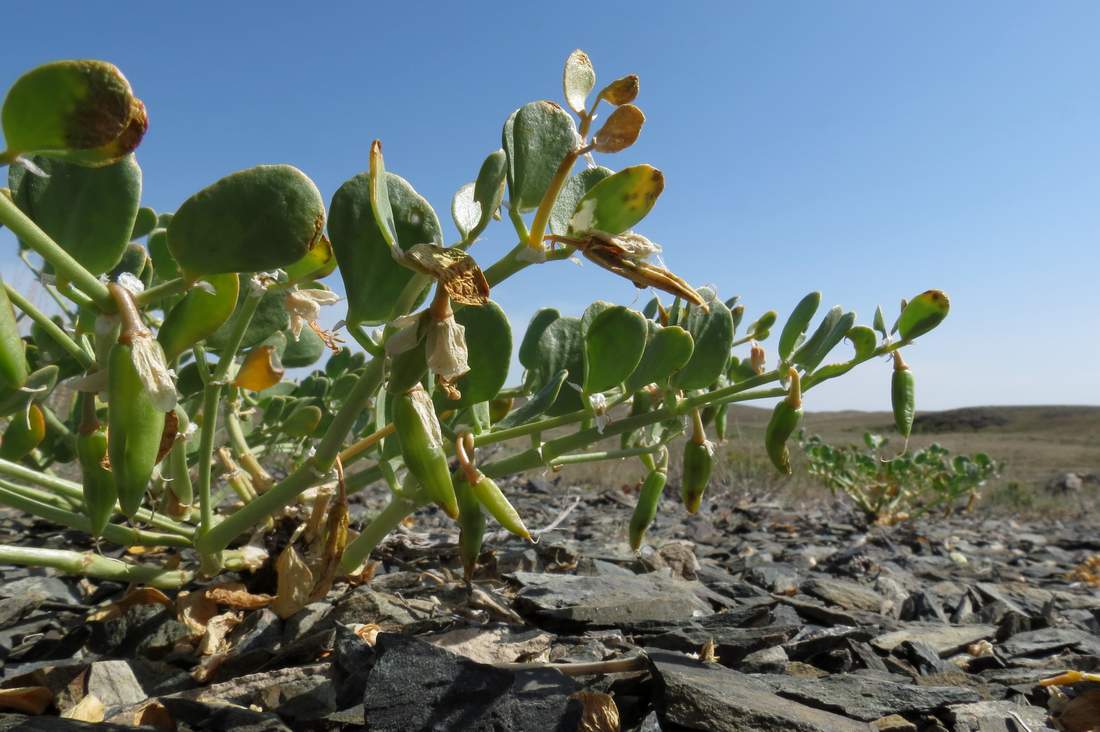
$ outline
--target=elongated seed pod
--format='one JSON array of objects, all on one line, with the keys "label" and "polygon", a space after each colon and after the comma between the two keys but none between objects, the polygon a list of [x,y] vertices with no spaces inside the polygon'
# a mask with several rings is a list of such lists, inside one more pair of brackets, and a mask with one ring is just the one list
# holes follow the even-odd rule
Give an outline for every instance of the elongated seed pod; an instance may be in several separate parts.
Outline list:
[{"label": "elongated seed pod", "polygon": [[468,581],[472,578],[481,550],[486,524],[486,520],[480,503],[469,483],[460,477],[454,480],[454,489],[459,509],[458,522],[460,529],[459,548],[464,570],[464,578]]},{"label": "elongated seed pod", "polygon": [[397,396],[393,403],[393,422],[403,458],[408,469],[424,488],[428,496],[441,507],[450,518],[458,518],[459,510],[448,463],[443,447],[440,426],[430,397],[420,384],[407,392]]},{"label": "elongated seed pod", "polygon": [[182,406],[177,405],[176,410],[177,422],[177,436],[168,458],[168,473],[170,480],[168,484],[170,489],[180,504],[188,507],[193,501],[193,489],[187,461],[187,439],[186,435],[189,425],[189,418]]},{"label": "elongated seed pod", "polygon": [[715,434],[719,442],[724,442],[726,438],[728,422],[728,404],[722,404],[718,406],[715,417]]},{"label": "elongated seed pod", "polygon": [[27,405],[26,409],[12,415],[0,442],[0,458],[11,461],[18,461],[35,449],[45,438],[46,430],[45,417],[39,405],[32,402]]},{"label": "elongated seed pod", "polygon": [[[643,388],[633,394],[630,416],[636,416],[648,413],[653,410],[654,398],[652,393]],[[630,447],[634,436],[638,430],[624,432],[620,438],[620,446],[625,449]]]},{"label": "elongated seed pod", "polygon": [[894,368],[891,384],[891,397],[894,420],[899,433],[908,441],[910,436],[915,414],[915,381],[913,372],[901,358],[900,352],[894,351]]},{"label": "elongated seed pod", "polygon": [[704,492],[709,481],[713,465],[713,444],[708,441],[698,443],[690,439],[685,444],[682,457],[682,475],[681,496],[686,510],[693,514],[699,510]]},{"label": "elongated seed pod", "polygon": [[26,383],[28,372],[25,351],[25,344],[20,336],[13,308],[1,278],[0,281],[0,387],[7,389],[18,389]]},{"label": "elongated seed pod", "polygon": [[99,537],[112,516],[117,498],[117,493],[112,472],[103,466],[108,450],[108,439],[105,430],[98,427],[87,433],[81,432],[77,435],[77,451],[82,473],[82,483],[86,514],[91,522],[92,536]]},{"label": "elongated seed pod", "polygon": [[800,380],[798,372],[792,368],[789,372],[791,380],[791,386],[787,397],[777,404],[766,428],[765,439],[766,451],[773,464],[781,473],[790,475],[792,471],[787,441],[799,425],[802,415]]},{"label": "elongated seed pod", "polygon": [[632,551],[639,551],[646,531],[655,518],[660,499],[667,481],[667,472],[657,468],[648,474],[641,488],[637,502],[629,524],[629,540]]},{"label": "elongated seed pod", "polygon": [[531,540],[531,535],[518,513],[494,481],[481,473],[478,480],[469,484],[472,491],[476,498],[480,503],[504,529],[526,540]]},{"label": "elongated seed pod", "polygon": [[111,468],[123,514],[133,517],[139,509],[157,460],[165,421],[165,412],[157,409],[133,362],[131,345],[119,342],[112,347],[108,360],[108,447]]}]

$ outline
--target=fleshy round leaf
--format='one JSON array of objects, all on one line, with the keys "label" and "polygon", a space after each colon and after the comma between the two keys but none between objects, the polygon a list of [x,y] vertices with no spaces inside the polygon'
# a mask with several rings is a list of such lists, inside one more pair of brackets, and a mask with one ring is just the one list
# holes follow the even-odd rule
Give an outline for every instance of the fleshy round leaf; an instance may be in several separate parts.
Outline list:
[{"label": "fleshy round leaf", "polygon": [[[289,316],[284,305],[285,293],[269,289],[263,296],[241,342],[240,348],[247,349],[259,344],[275,332],[286,329],[289,325]],[[228,345],[235,316],[247,292],[247,287],[242,287],[233,313],[227,321],[205,340],[207,349],[214,351],[220,351]]]},{"label": "fleshy round leaf", "polygon": [[939,290],[929,290],[922,293],[907,303],[898,319],[897,330],[902,339],[912,339],[931,331],[943,321],[949,312],[949,300],[946,294]]},{"label": "fleshy round leaf", "polygon": [[[537,364],[534,370],[533,388],[539,390],[562,369],[569,372],[568,380],[579,388],[584,375],[584,340],[582,335],[580,319],[573,317],[561,317],[550,323],[540,335],[537,350]],[[561,390],[556,400],[547,411],[552,417],[579,409],[583,406],[579,390],[570,386]]]},{"label": "fleshy round leaf", "polygon": [[705,312],[698,306],[688,306],[683,322],[683,327],[692,337],[694,347],[690,360],[673,378],[673,382],[682,389],[694,389],[705,388],[717,380],[725,370],[734,338],[734,326],[730,310],[720,301],[716,299],[709,302],[709,311]]},{"label": "fleshy round leaf", "polygon": [[855,352],[854,360],[862,361],[870,357],[873,353],[877,344],[875,331],[865,326],[858,325],[851,328],[845,336],[852,342]]},{"label": "fleshy round leaf", "polygon": [[140,203],[143,173],[132,155],[112,164],[93,168],[37,156],[34,161],[49,177],[27,174],[20,176],[18,190],[13,191],[14,200],[35,223],[91,273],[98,275],[109,271],[119,263],[130,241]]},{"label": "fleshy round leaf", "polygon": [[488,155],[482,165],[475,183],[474,198],[481,206],[481,219],[475,230],[475,235],[485,228],[496,213],[500,208],[504,195],[508,166],[508,159],[503,149],[498,149]]},{"label": "fleshy round leaf", "polygon": [[556,401],[568,375],[567,370],[562,370],[551,376],[549,380],[519,408],[515,409],[493,426],[494,430],[506,429],[528,423],[544,414]]},{"label": "fleshy round leaf", "polygon": [[155,271],[161,282],[180,277],[179,267],[168,248],[167,230],[163,228],[157,228],[149,236],[147,240],[147,248]]},{"label": "fleshy round leaf", "polygon": [[554,321],[561,317],[560,313],[554,308],[544,308],[537,311],[529,323],[519,349],[518,356],[520,363],[530,372],[538,366],[538,343],[544,330]]},{"label": "fleshy round leaf", "polygon": [[205,274],[266,271],[290,265],[304,257],[323,230],[325,213],[320,193],[312,181],[296,168],[288,165],[262,165],[237,172],[225,177],[192,196],[177,211],[168,226],[168,246],[186,277],[195,278]]},{"label": "fleshy round leaf", "polygon": [[[104,61],[86,60],[65,60],[38,66],[17,79],[7,93],[0,116],[8,151],[16,153],[42,153],[58,158],[83,153],[89,163],[111,162],[108,156],[90,155],[91,151],[110,146],[127,134],[140,103],[133,95],[129,82],[115,66]],[[128,150],[115,145],[116,160],[133,150],[142,137],[138,135]]]},{"label": "fleshy round leaf", "polygon": [[281,426],[283,432],[292,437],[310,437],[315,434],[321,422],[323,414],[320,408],[314,405],[304,404],[294,408],[282,422]]},{"label": "fleshy round leaf", "polygon": [[575,233],[582,233],[594,230],[614,235],[632,228],[650,211],[663,189],[664,182],[662,173],[651,166],[644,164],[626,168],[600,181],[585,194],[578,204],[571,221],[571,230]]},{"label": "fleshy round leaf", "polygon": [[690,333],[678,326],[661,327],[650,320],[648,330],[648,338],[644,352],[637,367],[626,381],[628,391],[635,391],[651,383],[661,384],[671,375],[690,361],[694,348],[694,343]]},{"label": "fleshy round leaf", "polygon": [[622,306],[614,306],[599,313],[585,330],[585,364],[584,391],[590,394],[605,391],[625,381],[633,372],[638,365],[646,346],[647,334],[646,319],[638,312]]},{"label": "fleshy round leaf", "polygon": [[585,112],[586,108],[586,98],[595,86],[596,77],[594,68],[587,54],[583,51],[577,49],[570,54],[565,63],[563,77],[563,84],[564,98],[572,110],[578,114]]},{"label": "fleshy round leaf", "polygon": [[613,111],[593,139],[596,152],[615,153],[632,146],[640,134],[645,121],[645,115],[639,108],[631,104],[624,104]]},{"label": "fleshy round leaf", "polygon": [[228,319],[235,309],[239,293],[239,275],[232,273],[205,276],[202,282],[189,290],[184,296],[168,313],[157,335],[165,354],[166,360],[172,362],[193,345],[213,334]]},{"label": "fleshy round leaf", "polygon": [[815,291],[808,294],[797,304],[787,321],[781,334],[778,347],[778,354],[780,359],[785,361],[791,354],[796,346],[798,341],[805,333],[820,304],[821,294]]},{"label": "fleshy round leaf", "polygon": [[552,102],[543,100],[529,103],[512,114],[506,122],[502,134],[503,147],[508,157],[508,183],[511,206],[518,211],[530,211],[537,208],[561,161],[577,146],[578,138],[573,118],[563,109]]},{"label": "fleshy round leaf", "polygon": [[269,345],[261,345],[252,349],[247,355],[234,381],[234,385],[252,391],[261,391],[269,388],[280,382],[285,372],[280,362],[275,346]]},{"label": "fleshy round leaf", "polygon": [[[427,279],[395,261],[376,221],[371,203],[369,174],[360,174],[344,183],[333,196],[328,227],[348,299],[348,320],[349,325],[385,323],[401,313],[394,312],[395,302],[412,277],[420,276],[427,283]],[[389,205],[396,228],[398,240],[405,249],[421,243],[442,244],[442,234],[438,218],[429,203],[415,191],[407,181],[391,172],[385,176]]]},{"label": "fleshy round leaf", "polygon": [[802,366],[807,373],[812,372],[824,359],[833,348],[844,338],[855,323],[856,316],[854,312],[843,313],[839,305],[831,310],[810,339],[806,341],[793,356],[794,363]]},{"label": "fleshy round leaf", "polygon": [[455,385],[461,393],[461,399],[451,401],[438,392],[434,400],[442,408],[463,408],[493,399],[504,385],[511,364],[512,342],[511,328],[506,314],[495,302],[491,301],[484,305],[463,307],[455,313],[455,321],[464,327],[470,371],[456,381]]},{"label": "fleshy round leaf", "polygon": [[581,331],[582,337],[585,337],[589,328],[596,318],[605,311],[615,306],[610,302],[602,300],[596,300],[589,305],[582,314],[581,319]]},{"label": "fleshy round leaf", "polygon": [[283,366],[287,368],[301,368],[311,366],[319,361],[326,351],[326,345],[319,335],[310,327],[304,327],[301,331],[297,340],[290,332],[285,333],[286,343],[280,354]]},{"label": "fleshy round leaf", "polygon": [[139,239],[148,235],[156,228],[157,220],[157,214],[152,208],[146,207],[140,207],[137,213],[131,234],[131,240]]},{"label": "fleshy round leaf", "polygon": [[290,283],[297,283],[309,280],[321,280],[336,270],[337,262],[330,240],[322,234],[302,258],[284,268]]},{"label": "fleshy round leaf", "polygon": [[886,326],[884,313],[880,305],[876,307],[873,322],[873,328],[880,333],[883,338],[887,338],[889,334]]},{"label": "fleshy round leaf", "polygon": [[570,234],[570,223],[580,201],[593,186],[613,174],[611,169],[602,166],[590,167],[569,178],[563,186],[558,195],[551,210],[549,221],[549,229],[552,234],[563,236]]}]

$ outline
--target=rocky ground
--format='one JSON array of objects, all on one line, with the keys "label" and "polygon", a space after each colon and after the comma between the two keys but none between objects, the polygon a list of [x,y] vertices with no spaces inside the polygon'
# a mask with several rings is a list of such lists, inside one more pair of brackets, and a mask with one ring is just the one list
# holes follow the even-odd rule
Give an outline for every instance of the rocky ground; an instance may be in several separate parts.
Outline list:
[{"label": "rocky ground", "polygon": [[[795,730],[802,731],[907,730],[990,731],[1100,730],[1100,685],[1084,682],[1056,687],[1038,683],[1067,671],[1100,672],[1100,533],[1093,523],[1017,522],[964,516],[893,527],[867,527],[837,506],[793,510],[714,497],[692,518],[667,496],[645,547],[635,556],[624,541],[634,496],[619,488],[597,494],[537,480],[509,489],[530,527],[553,526],[532,546],[498,533],[488,535],[481,568],[470,585],[462,581],[453,528],[430,510],[391,536],[374,556],[373,576],[336,584],[326,597],[282,620],[270,602],[277,581],[272,568],[166,594],[6,567],[0,585],[1,729],[60,730],[92,728],[84,720],[103,720],[102,729],[215,730]],[[3,514],[0,541],[64,546],[77,537],[21,516]],[[353,506],[353,522],[373,511],[374,503]]]}]

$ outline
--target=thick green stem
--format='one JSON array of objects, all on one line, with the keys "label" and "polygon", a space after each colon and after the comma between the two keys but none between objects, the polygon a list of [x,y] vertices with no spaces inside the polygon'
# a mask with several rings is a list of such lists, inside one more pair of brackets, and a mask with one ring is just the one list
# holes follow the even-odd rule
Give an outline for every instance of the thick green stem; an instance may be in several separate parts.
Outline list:
[{"label": "thick green stem", "polygon": [[203,534],[195,544],[200,551],[210,553],[222,550],[239,535],[294,501],[299,495],[329,474],[344,440],[360,414],[381,384],[385,359],[373,359],[367,366],[316,449],[315,454],[289,476]]},{"label": "thick green stem", "polygon": [[[242,466],[251,478],[254,485],[259,492],[265,491],[274,484],[273,478],[261,465],[249,446],[242,429],[239,412],[239,402],[235,396],[226,402],[226,430],[232,446]],[[237,388],[232,390],[237,393]]]},{"label": "thick green stem", "polygon": [[70,355],[86,370],[93,368],[95,364],[94,358],[83,349],[50,318],[33,305],[8,283],[4,283],[4,287],[11,302],[42,328],[44,332],[58,344],[66,353]]},{"label": "thick green stem", "polygon": [[9,227],[16,236],[51,265],[57,275],[71,282],[88,296],[100,310],[113,313],[114,303],[105,285],[44,232],[6,196],[0,195],[0,222]]},{"label": "thick green stem", "polygon": [[560,163],[538,207],[526,242],[529,247],[539,250],[544,249],[543,238],[553,206],[562,187],[568,179],[577,159],[586,150],[582,148],[568,152]]},{"label": "thick green stem", "polygon": [[402,520],[427,503],[425,497],[417,490],[410,495],[393,495],[387,506],[368,523],[357,538],[346,547],[341,559],[341,566],[345,572],[352,572],[361,565],[386,535],[396,528]]},{"label": "thick green stem", "polygon": [[[4,504],[63,526],[91,534],[92,528],[90,519],[84,514],[66,510],[25,496],[14,490],[10,490],[6,482],[0,480],[0,503]],[[125,527],[113,524],[107,524],[102,533],[103,538],[113,543],[125,546],[165,546],[190,547],[191,543],[185,538],[178,535],[145,531],[130,527]]]},{"label": "thick green stem", "polygon": [[662,449],[663,445],[657,444],[651,446],[565,455],[555,458],[548,463],[548,467],[555,468],[564,466],[609,460],[613,460],[652,454]]},{"label": "thick green stem", "polygon": [[158,302],[167,297],[184,293],[188,289],[188,285],[187,281],[181,278],[175,278],[146,289],[134,296],[134,303],[139,307],[144,307]]},{"label": "thick green stem", "polygon": [[192,580],[193,573],[180,570],[168,570],[153,566],[129,564],[120,560],[101,556],[93,552],[81,552],[65,550],[0,545],[0,564],[45,567],[53,568],[65,573],[129,583],[138,583],[162,589],[178,589]]},{"label": "thick green stem", "polygon": [[0,479],[0,487],[34,501],[50,505],[63,510],[70,510],[83,507],[82,503],[78,505],[73,501],[68,500],[64,497],[28,486]]}]

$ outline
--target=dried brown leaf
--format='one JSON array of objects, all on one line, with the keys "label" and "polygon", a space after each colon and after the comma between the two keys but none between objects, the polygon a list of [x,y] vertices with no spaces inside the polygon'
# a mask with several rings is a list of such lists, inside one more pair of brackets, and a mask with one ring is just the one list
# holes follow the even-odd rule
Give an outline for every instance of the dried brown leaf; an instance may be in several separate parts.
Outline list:
[{"label": "dried brown leaf", "polygon": [[158,589],[150,587],[142,587],[133,590],[128,593],[119,601],[97,609],[90,613],[87,618],[87,622],[102,622],[120,617],[130,608],[138,605],[157,604],[171,607],[172,601],[163,592]]},{"label": "dried brown leaf", "polygon": [[620,732],[620,722],[619,711],[613,698],[604,692],[581,691],[573,694],[570,698],[580,700],[583,706],[582,718],[577,728],[577,732]]},{"label": "dried brown leaf", "polygon": [[354,633],[369,646],[374,646],[378,635],[382,629],[380,625],[372,623],[367,624],[354,624],[352,627]]},{"label": "dried brown leaf", "polygon": [[229,649],[228,634],[242,621],[242,614],[232,611],[213,616],[206,625],[206,629],[197,649],[200,655],[207,656],[217,655],[226,653]]},{"label": "dried brown leaf", "polygon": [[4,689],[0,689],[0,709],[12,709],[32,715],[38,715],[43,713],[53,701],[54,695],[49,688],[41,686],[30,686]]},{"label": "dried brown leaf", "polygon": [[292,545],[288,545],[280,555],[276,565],[278,575],[276,596],[271,605],[271,609],[282,619],[288,618],[307,604],[314,585],[313,573]]},{"label": "dried brown leaf", "polygon": [[321,559],[314,571],[314,585],[309,596],[309,603],[325,598],[331,588],[340,567],[340,561],[348,541],[349,514],[345,485],[340,481],[336,498],[328,517],[325,528],[324,543],[321,552]]},{"label": "dried brown leaf", "polygon": [[618,152],[632,145],[637,139],[645,120],[645,115],[639,108],[631,104],[625,104],[616,108],[593,138],[594,148],[597,152],[612,153]]},{"label": "dried brown leaf", "polygon": [[600,92],[599,97],[617,106],[632,102],[638,96],[640,85],[638,75],[631,74],[617,79],[609,84]]},{"label": "dried brown leaf", "polygon": [[176,601],[176,610],[179,621],[188,628],[194,638],[199,638],[205,635],[207,626],[210,621],[217,613],[217,604],[209,598],[204,590],[198,590],[193,592],[181,592]]},{"label": "dried brown leaf", "polygon": [[77,704],[60,715],[61,717],[89,723],[98,723],[104,721],[106,708],[104,704],[99,698],[92,694],[88,694]]},{"label": "dried brown leaf", "polygon": [[222,605],[237,609],[257,609],[267,607],[273,600],[272,596],[265,594],[252,594],[240,583],[226,583],[208,588],[204,591],[208,598],[218,605]]},{"label": "dried brown leaf", "polygon": [[165,706],[157,700],[152,700],[133,713],[132,725],[151,727],[161,732],[176,732],[177,725]]}]

